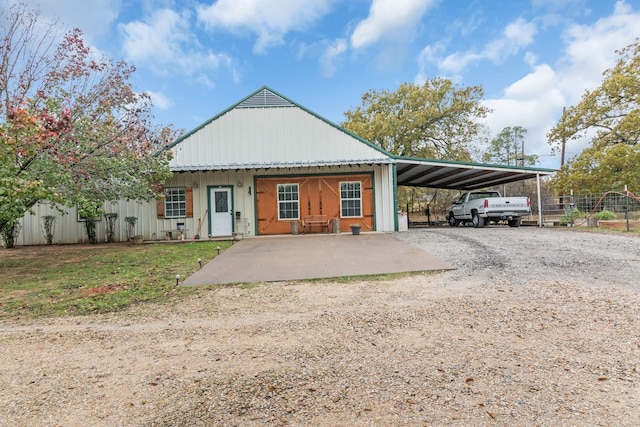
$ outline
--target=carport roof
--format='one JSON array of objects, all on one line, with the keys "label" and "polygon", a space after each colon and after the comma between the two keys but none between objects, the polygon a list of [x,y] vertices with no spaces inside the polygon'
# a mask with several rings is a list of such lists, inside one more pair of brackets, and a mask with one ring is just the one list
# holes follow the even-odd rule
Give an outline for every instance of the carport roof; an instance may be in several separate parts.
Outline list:
[{"label": "carport roof", "polygon": [[396,157],[397,184],[403,186],[451,189],[468,191],[507,183],[551,175],[557,171],[553,169],[508,166],[474,163],[401,157]]}]

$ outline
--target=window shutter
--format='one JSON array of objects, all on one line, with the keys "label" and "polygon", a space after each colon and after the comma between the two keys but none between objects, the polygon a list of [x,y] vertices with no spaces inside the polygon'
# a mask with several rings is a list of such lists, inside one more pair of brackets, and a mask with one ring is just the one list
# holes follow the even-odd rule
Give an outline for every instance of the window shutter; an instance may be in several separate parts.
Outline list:
[{"label": "window shutter", "polygon": [[165,203],[164,205],[165,200],[164,198],[160,198],[158,199],[157,200],[157,206],[156,204],[157,212],[157,218],[160,219],[164,219],[164,213]]},{"label": "window shutter", "polygon": [[189,218],[193,218],[193,188],[189,187],[187,187],[185,191],[186,201],[186,217]]}]

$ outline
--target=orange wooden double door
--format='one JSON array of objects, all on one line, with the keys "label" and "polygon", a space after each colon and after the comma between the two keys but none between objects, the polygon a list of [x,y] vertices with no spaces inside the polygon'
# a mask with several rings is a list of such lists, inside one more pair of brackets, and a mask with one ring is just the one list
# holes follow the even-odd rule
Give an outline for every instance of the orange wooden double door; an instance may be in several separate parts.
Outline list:
[{"label": "orange wooden double door", "polygon": [[[291,222],[298,222],[299,232],[327,232],[327,228],[315,226],[308,227],[303,231],[302,224],[305,217],[321,215],[326,216],[329,222],[332,218],[340,218],[340,231],[350,231],[350,224],[360,224],[363,231],[371,231],[374,227],[372,175],[366,174],[361,175],[341,175],[286,177],[273,177],[256,178],[256,206],[258,235],[291,234]],[[345,212],[348,216],[341,216],[341,188],[343,184],[352,184],[348,188],[360,190],[350,193],[349,208]],[[357,209],[358,202],[354,196],[360,196],[359,216],[354,213]],[[279,185],[281,192],[279,201]]]}]

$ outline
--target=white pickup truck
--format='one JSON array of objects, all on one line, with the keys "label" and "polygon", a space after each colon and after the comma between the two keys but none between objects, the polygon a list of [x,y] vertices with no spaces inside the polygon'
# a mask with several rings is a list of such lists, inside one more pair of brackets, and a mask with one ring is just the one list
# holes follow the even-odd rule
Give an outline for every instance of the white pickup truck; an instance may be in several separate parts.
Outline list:
[{"label": "white pickup truck", "polygon": [[510,227],[516,227],[520,226],[523,216],[529,215],[531,211],[530,201],[528,197],[502,197],[498,191],[471,191],[463,194],[453,203],[447,216],[447,221],[451,227],[457,227],[460,223],[471,221],[476,228],[481,227],[492,222],[497,223],[501,221],[506,221]]}]

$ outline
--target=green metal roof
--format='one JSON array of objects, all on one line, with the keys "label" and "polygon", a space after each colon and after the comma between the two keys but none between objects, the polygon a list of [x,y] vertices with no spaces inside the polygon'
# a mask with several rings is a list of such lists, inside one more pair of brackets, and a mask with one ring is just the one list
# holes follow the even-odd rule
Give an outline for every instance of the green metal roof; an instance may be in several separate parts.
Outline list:
[{"label": "green metal roof", "polygon": [[543,168],[510,166],[454,161],[413,158],[396,156],[395,155],[398,185],[406,186],[463,190],[468,191],[518,181],[536,178],[540,176],[548,176],[554,174],[556,170]]}]

